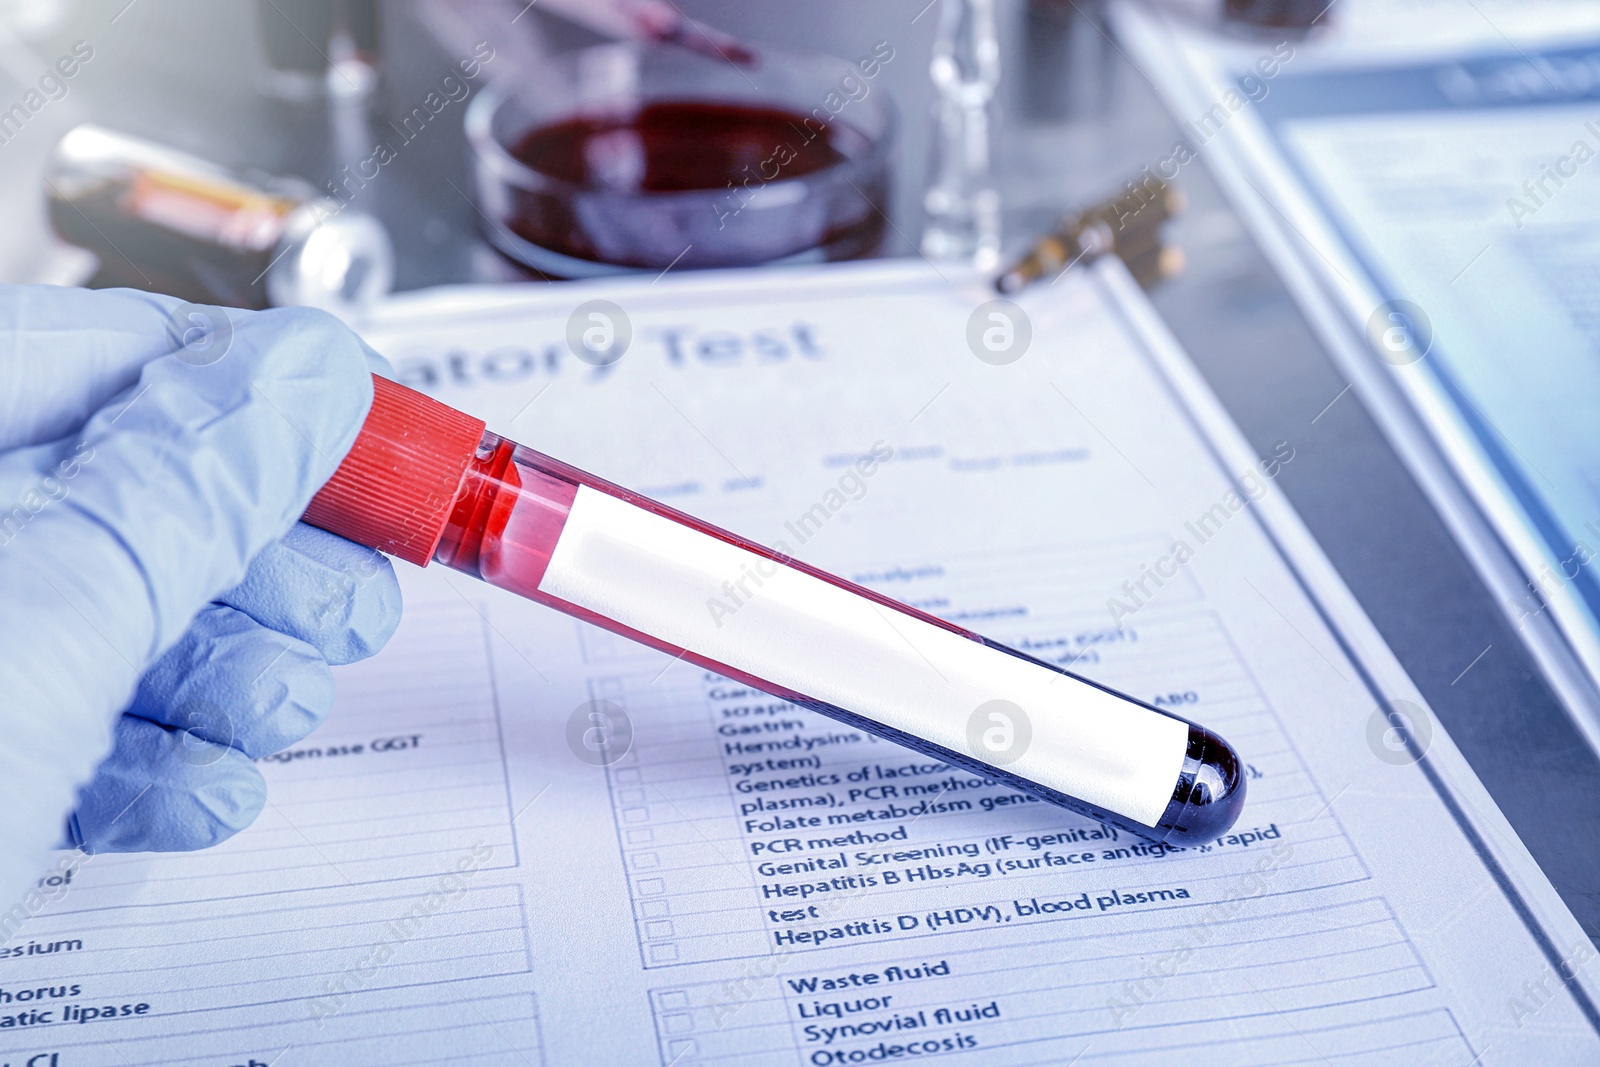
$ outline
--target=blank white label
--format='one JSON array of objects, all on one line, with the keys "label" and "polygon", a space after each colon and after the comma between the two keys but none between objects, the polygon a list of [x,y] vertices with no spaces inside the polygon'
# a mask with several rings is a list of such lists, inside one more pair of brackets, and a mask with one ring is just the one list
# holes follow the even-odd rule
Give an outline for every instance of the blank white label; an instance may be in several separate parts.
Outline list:
[{"label": "blank white label", "polygon": [[969,727],[982,706],[1000,699],[1022,709],[1030,738],[1004,765],[1005,770],[1151,827],[1167,807],[1184,761],[1188,727],[1182,722],[991,648],[588,487],[580,487],[539,590],[740,671],[985,762],[997,761],[969,742]]}]

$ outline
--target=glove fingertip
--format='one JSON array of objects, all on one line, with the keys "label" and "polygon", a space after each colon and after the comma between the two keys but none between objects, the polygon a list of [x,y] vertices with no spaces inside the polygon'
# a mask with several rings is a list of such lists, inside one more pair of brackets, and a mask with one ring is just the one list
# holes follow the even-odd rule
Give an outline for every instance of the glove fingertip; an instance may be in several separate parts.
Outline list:
[{"label": "glove fingertip", "polygon": [[67,826],[79,848],[89,853],[199,850],[223,842],[251,824],[266,804],[266,784],[260,772],[245,755],[227,746],[197,740],[192,734],[176,733],[146,721],[128,717],[117,726],[117,746],[91,782],[80,790],[77,808]]},{"label": "glove fingertip", "polygon": [[383,647],[398,627],[402,609],[401,590],[392,564],[384,554],[299,522],[279,541],[267,547],[253,560],[243,582],[218,599],[267,627],[296,637],[314,646],[330,664],[341,665],[370,657]]},{"label": "glove fingertip", "polygon": [[350,621],[348,643],[339,659],[329,661],[337,665],[349,663],[369,658],[379,652],[398,630],[403,615],[403,596],[391,562],[385,557],[381,557],[381,570],[374,582],[374,592],[361,600]]},{"label": "glove fingertip", "polygon": [[392,364],[386,357],[372,348],[363,339],[362,344],[365,353],[368,370],[372,373],[393,379],[394,372]]},{"label": "glove fingertip", "polygon": [[210,817],[209,822],[202,821],[194,827],[194,844],[189,848],[205,848],[228,839],[253,824],[265,807],[267,796],[266,784],[258,769],[248,762],[240,760],[232,769],[234,773],[226,777],[220,776],[212,786],[198,790],[193,794],[198,809]]}]

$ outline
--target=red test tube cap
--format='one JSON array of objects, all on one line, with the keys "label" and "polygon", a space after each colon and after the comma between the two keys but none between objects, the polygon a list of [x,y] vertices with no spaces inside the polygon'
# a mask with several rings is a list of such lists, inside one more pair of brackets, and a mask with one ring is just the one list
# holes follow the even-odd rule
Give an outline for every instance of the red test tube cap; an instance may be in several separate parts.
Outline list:
[{"label": "red test tube cap", "polygon": [[312,500],[303,517],[304,522],[423,567],[432,558],[445,529],[465,471],[479,444],[487,424],[413,390],[374,374],[374,400],[361,432],[337,471]]}]

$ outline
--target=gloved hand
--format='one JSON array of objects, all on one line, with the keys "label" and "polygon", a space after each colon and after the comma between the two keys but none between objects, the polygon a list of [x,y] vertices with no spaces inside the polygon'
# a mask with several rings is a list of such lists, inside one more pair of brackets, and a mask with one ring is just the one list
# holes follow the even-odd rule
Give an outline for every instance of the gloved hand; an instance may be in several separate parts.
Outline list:
[{"label": "gloved hand", "polygon": [[383,556],[296,521],[352,444],[371,402],[370,351],[334,318],[304,309],[220,312],[145,293],[0,286],[0,913],[42,874],[52,845],[101,852],[206,848],[249,824],[266,803],[264,782],[251,761],[293,743],[315,728],[331,709],[330,666],[372,655],[398,625],[400,595],[392,570]]}]

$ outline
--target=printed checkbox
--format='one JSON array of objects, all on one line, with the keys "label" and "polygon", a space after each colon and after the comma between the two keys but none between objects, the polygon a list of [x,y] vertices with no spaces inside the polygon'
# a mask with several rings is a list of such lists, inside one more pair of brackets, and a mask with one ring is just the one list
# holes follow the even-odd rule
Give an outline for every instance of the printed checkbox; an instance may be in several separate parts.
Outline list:
[{"label": "printed checkbox", "polygon": [[685,1009],[689,1007],[689,997],[686,991],[680,990],[668,990],[658,993],[656,998],[658,1005],[661,1009]]},{"label": "printed checkbox", "polygon": [[676,1013],[662,1017],[662,1028],[669,1033],[684,1033],[693,1029],[693,1021],[690,1015],[682,1013]]},{"label": "printed checkbox", "polygon": [[637,891],[641,896],[650,895],[657,895],[665,892],[664,880],[657,878],[647,878],[637,881]]},{"label": "printed checkbox", "polygon": [[653,963],[664,963],[673,962],[678,959],[678,950],[676,945],[669,943],[650,945],[650,955]]},{"label": "printed checkbox", "polygon": [[660,866],[659,854],[652,852],[644,852],[632,855],[630,859],[632,866],[636,869],[648,869]]},{"label": "printed checkbox", "polygon": [[650,828],[640,828],[626,830],[626,840],[631,845],[651,844],[654,840],[654,831]]},{"label": "printed checkbox", "polygon": [[649,939],[657,940],[673,937],[674,929],[673,923],[669,920],[660,920],[644,923],[645,934]]},{"label": "printed checkbox", "polygon": [[651,900],[640,902],[640,914],[642,918],[660,918],[670,914],[670,903],[666,900]]},{"label": "printed checkbox", "polygon": [[623,810],[622,815],[624,822],[633,823],[637,823],[647,821],[649,817],[649,813],[647,808],[630,808]]},{"label": "printed checkbox", "polygon": [[645,791],[641,789],[624,789],[617,792],[617,801],[624,804],[636,805],[642,803],[645,799]]}]

